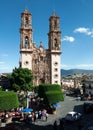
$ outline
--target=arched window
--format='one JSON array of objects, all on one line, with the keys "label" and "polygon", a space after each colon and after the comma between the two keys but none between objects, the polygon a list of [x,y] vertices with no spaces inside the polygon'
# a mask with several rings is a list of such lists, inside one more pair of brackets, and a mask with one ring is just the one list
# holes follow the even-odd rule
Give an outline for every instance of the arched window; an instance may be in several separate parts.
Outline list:
[{"label": "arched window", "polygon": [[28,25],[28,18],[26,17],[25,21],[25,25]]},{"label": "arched window", "polygon": [[57,47],[57,39],[54,39],[54,46]]},{"label": "arched window", "polygon": [[25,38],[25,45],[28,45],[29,44],[29,40],[27,36]]},{"label": "arched window", "polygon": [[54,24],[54,29],[58,28],[57,27],[57,21],[55,19]]}]

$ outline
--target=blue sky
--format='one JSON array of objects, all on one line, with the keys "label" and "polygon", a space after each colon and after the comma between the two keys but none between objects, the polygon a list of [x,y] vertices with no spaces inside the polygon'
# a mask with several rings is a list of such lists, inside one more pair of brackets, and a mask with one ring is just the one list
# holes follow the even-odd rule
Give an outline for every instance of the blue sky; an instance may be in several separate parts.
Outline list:
[{"label": "blue sky", "polygon": [[93,8],[93,0],[14,0],[16,1],[10,0],[7,1],[6,0],[0,1],[0,73],[8,72],[12,72],[14,68],[19,66],[19,61],[20,55],[19,50],[20,52],[20,36],[19,29],[21,26],[21,14],[25,9],[26,7],[32,14],[32,26],[34,31],[33,34],[33,41],[36,42],[38,48],[41,40],[42,42],[44,47],[47,48],[48,42],[48,38],[47,34],[49,31],[49,17],[53,14],[54,10],[56,13],[60,18],[60,26],[62,34],[61,39],[62,43],[61,44],[61,49],[62,53],[61,58],[61,67],[64,69],[70,69],[74,68],[85,69],[93,69],[93,14],[92,16]]}]

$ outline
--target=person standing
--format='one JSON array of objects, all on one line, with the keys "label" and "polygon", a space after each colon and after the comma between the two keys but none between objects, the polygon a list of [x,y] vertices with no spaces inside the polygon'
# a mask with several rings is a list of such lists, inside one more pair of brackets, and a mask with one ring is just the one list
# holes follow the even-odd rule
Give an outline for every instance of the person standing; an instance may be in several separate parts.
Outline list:
[{"label": "person standing", "polygon": [[36,121],[36,114],[34,114],[34,124]]},{"label": "person standing", "polygon": [[2,125],[2,121],[0,116],[0,127]]},{"label": "person standing", "polygon": [[47,122],[48,114],[48,113],[46,113],[45,117],[46,115],[46,120]]},{"label": "person standing", "polygon": [[64,122],[62,118],[60,121],[60,126],[62,130],[64,130]]},{"label": "person standing", "polygon": [[57,121],[55,121],[54,124],[54,130],[57,130]]}]

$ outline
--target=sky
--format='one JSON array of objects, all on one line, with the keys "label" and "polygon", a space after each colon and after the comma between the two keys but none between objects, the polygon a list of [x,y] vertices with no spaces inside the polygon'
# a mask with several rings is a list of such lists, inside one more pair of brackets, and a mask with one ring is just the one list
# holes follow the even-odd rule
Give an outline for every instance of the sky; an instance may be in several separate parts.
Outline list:
[{"label": "sky", "polygon": [[93,70],[93,14],[93,0],[7,0],[9,1],[4,0],[0,2],[0,73],[10,73],[15,67],[19,67],[20,51],[20,34],[19,30],[21,26],[21,13],[27,8],[28,10],[32,15],[33,40],[36,44],[37,48],[42,40],[43,47],[47,49],[48,47],[48,35],[47,35],[49,31],[49,20],[50,16],[52,16],[53,12],[56,12],[57,16],[61,17],[60,18],[61,41],[61,52],[62,50],[61,59],[61,68],[64,69],[84,69]]}]

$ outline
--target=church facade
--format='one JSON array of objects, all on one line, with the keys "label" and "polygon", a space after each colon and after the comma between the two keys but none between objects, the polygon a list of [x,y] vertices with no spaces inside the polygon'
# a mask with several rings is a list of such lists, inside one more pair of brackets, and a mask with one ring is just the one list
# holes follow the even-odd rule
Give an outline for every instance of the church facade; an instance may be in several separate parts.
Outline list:
[{"label": "church facade", "polygon": [[61,54],[61,38],[60,23],[59,18],[60,17],[56,16],[56,13],[52,13],[54,14],[49,18],[49,24],[48,41],[48,49],[45,49],[42,44],[42,43],[39,44],[41,45],[37,48],[35,43],[33,41],[32,36],[33,38],[32,20],[32,15],[26,8],[23,13],[21,15],[21,20],[20,37],[20,67],[25,68],[27,68],[31,70],[33,75],[34,80],[33,81],[33,85],[36,86],[43,83],[46,84],[60,84],[61,82],[60,66]]}]

